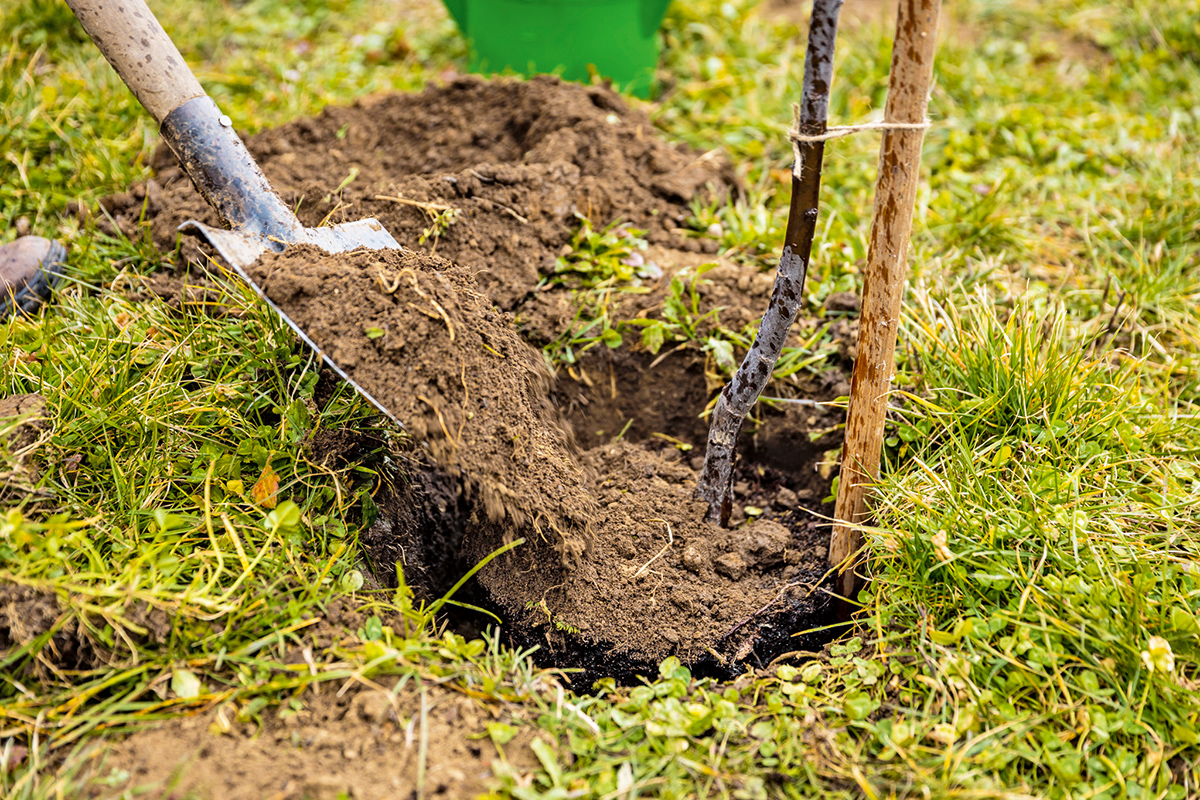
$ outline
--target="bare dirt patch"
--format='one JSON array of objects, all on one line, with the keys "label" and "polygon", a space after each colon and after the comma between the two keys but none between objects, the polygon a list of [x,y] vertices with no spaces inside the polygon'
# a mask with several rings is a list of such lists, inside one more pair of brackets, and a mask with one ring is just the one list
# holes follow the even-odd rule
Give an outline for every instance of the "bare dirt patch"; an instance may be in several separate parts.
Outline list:
[{"label": "bare dirt patch", "polygon": [[[471,76],[416,94],[389,94],[364,98],[350,106],[331,106],[320,114],[250,136],[246,144],[282,198],[309,226],[375,216],[400,242],[443,255],[478,276],[480,287],[502,309],[512,311],[525,299],[577,224],[576,214],[606,222],[620,218],[647,230],[650,241],[687,248],[700,245],[677,232],[686,220],[687,202],[701,191],[727,192],[733,181],[731,168],[720,153],[704,154],[668,144],[658,137],[647,115],[604,87],[582,87],[545,76],[528,81],[486,80]],[[142,223],[161,250],[174,250],[177,224],[190,217],[215,225],[218,221],[164,147],[155,155],[156,179],[101,202],[125,233],[136,236]],[[454,209],[454,219],[437,236],[425,235],[443,209]],[[200,251],[189,240],[181,255],[200,260]]]},{"label": "bare dirt patch", "polygon": [[93,783],[87,797],[108,797],[135,788],[141,797],[193,797],[217,800],[336,800],[343,797],[365,800],[417,796],[459,798],[476,796],[490,788],[493,760],[504,759],[519,765],[533,762],[528,733],[520,733],[499,752],[486,735],[486,724],[502,715],[495,709],[447,688],[385,678],[375,687],[326,685],[308,690],[299,709],[267,710],[255,719],[238,721],[235,710],[227,706],[206,714],[172,721],[134,735],[111,748],[98,763],[95,774],[110,786]]},{"label": "bare dirt patch", "polygon": [[36,455],[40,445],[44,442],[50,428],[45,399],[40,394],[21,394],[0,398],[0,502],[13,502],[48,497],[50,492],[35,487],[42,474]]},{"label": "bare dirt patch", "polygon": [[53,683],[60,679],[63,670],[84,670],[94,667],[99,662],[99,654],[77,619],[61,607],[54,592],[6,581],[0,581],[0,657],[20,666],[14,670],[15,674]]}]

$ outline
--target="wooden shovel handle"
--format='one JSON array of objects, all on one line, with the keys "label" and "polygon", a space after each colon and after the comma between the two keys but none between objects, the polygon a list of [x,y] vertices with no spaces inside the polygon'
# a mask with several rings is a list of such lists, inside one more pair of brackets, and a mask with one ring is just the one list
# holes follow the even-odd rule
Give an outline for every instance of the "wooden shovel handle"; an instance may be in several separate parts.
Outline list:
[{"label": "wooden shovel handle", "polygon": [[204,95],[204,91],[171,40],[143,0],[66,0],[67,4],[108,61],[148,112],[159,122],[187,100]]}]

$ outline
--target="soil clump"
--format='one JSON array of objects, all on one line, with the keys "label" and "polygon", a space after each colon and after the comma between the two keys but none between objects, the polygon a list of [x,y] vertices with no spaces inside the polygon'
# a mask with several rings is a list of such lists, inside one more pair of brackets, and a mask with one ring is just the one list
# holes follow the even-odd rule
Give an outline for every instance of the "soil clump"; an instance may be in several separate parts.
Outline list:
[{"label": "soil clump", "polygon": [[60,676],[59,670],[81,670],[90,669],[100,662],[101,655],[86,634],[79,620],[62,609],[54,592],[42,590],[8,581],[0,581],[0,658],[11,659],[19,649],[33,646],[45,634],[53,632],[48,642],[38,650],[35,657],[26,656],[24,665],[15,670],[16,674],[25,678],[32,677],[39,681],[56,682]]}]

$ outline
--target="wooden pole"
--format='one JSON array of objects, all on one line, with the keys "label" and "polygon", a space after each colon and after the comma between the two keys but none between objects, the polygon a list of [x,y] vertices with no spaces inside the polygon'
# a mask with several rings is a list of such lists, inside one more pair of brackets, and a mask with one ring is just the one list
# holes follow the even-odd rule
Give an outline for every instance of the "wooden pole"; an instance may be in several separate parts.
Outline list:
[{"label": "wooden pole", "polygon": [[[740,428],[768,382],[802,304],[804,284],[817,224],[824,141],[797,144],[787,229],[772,296],[750,350],[719,397],[711,418],[705,458],[695,495],[710,504],[705,519],[727,525],[732,506],[734,460]],[[801,136],[819,136],[826,131],[828,101],[830,95],[838,18],[844,0],[814,0],[811,18],[797,128]]]},{"label": "wooden pole", "polygon": [[[886,129],[882,137],[877,184],[864,285],[857,354],[853,373],[835,515],[836,520],[829,552],[831,566],[846,562],[838,583],[843,596],[852,599],[857,580],[850,557],[860,549],[862,536],[854,526],[865,522],[867,489],[877,480],[903,291],[907,274],[907,260],[918,181],[924,129]],[[941,0],[900,0],[884,120],[889,123],[922,123],[925,118],[932,75]]]}]

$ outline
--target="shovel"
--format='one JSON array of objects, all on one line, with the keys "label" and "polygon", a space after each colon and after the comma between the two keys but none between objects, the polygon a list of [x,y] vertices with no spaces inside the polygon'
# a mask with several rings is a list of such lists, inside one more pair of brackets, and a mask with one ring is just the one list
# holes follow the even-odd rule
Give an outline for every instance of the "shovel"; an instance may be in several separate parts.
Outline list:
[{"label": "shovel", "polygon": [[178,230],[203,238],[334,371],[394,422],[400,424],[391,412],[350,379],[299,326],[275,305],[245,270],[266,251],[281,251],[291,244],[312,244],[334,254],[355,249],[403,249],[390,233],[374,218],[318,228],[305,228],[272,188],[232,127],[231,121],[204,91],[179,52],[143,0],[65,0],[86,31],[135,96],[159,124],[163,138],[207,203],[212,206],[228,230],[211,227],[193,219],[182,224]]}]

